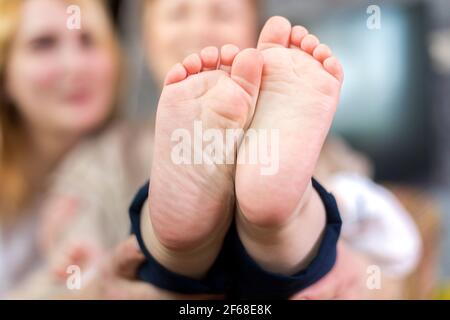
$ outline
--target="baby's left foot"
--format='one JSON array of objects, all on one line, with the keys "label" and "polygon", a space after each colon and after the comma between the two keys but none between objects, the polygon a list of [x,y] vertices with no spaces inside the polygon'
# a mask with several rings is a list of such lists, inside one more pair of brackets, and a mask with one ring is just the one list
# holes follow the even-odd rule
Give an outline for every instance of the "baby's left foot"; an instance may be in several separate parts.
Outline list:
[{"label": "baby's left foot", "polygon": [[[231,135],[232,139],[224,139],[232,132],[243,132],[248,126],[255,109],[259,91],[263,62],[262,54],[254,48],[241,51],[235,46],[224,46],[220,52],[217,48],[206,48],[199,54],[192,55],[169,71],[159,104],[156,122],[154,154],[149,195],[148,215],[142,215],[142,227],[144,240],[150,252],[157,261],[171,271],[193,278],[202,278],[208,271],[220,252],[225,236],[233,218],[234,208],[234,181],[235,167],[234,160],[240,140],[240,134]],[[210,152],[203,148],[211,144],[210,139],[215,137],[221,146]],[[181,152],[175,147],[182,144],[185,150]]]}]

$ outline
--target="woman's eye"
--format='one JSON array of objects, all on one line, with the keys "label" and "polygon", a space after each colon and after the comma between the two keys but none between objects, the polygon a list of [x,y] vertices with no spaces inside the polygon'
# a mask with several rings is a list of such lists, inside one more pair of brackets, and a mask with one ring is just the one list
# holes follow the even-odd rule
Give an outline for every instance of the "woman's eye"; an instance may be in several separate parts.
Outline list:
[{"label": "woman's eye", "polygon": [[32,41],[32,48],[35,50],[42,51],[49,50],[56,46],[57,42],[57,40],[55,37],[49,36],[42,36],[44,37],[40,37]]},{"label": "woman's eye", "polygon": [[213,7],[212,10],[212,14],[216,20],[225,21],[229,21],[231,20],[237,15],[233,8],[230,7],[223,3],[219,3],[219,4]]},{"label": "woman's eye", "polygon": [[188,8],[185,7],[187,6],[180,5],[176,7],[171,9],[168,14],[169,19],[174,20],[181,20],[185,18],[188,14]]},{"label": "woman's eye", "polygon": [[93,36],[89,33],[82,33],[80,36],[80,41],[82,46],[86,48],[89,48],[93,46],[95,41],[94,40]]}]

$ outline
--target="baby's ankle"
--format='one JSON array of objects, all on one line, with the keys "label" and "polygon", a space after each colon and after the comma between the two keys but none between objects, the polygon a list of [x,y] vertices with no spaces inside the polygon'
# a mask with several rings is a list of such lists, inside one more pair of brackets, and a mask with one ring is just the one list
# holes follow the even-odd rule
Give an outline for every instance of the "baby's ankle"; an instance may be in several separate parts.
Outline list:
[{"label": "baby's ankle", "polygon": [[296,273],[307,267],[315,256],[321,241],[326,222],[326,215],[324,206],[319,196],[312,187],[306,191],[295,213],[291,215],[290,219],[286,221],[282,225],[259,227],[248,222],[242,215],[238,213],[237,226],[238,232],[242,242],[250,255],[260,266],[268,271],[286,275],[291,275]]},{"label": "baby's ankle", "polygon": [[195,279],[202,279],[207,273],[215,261],[222,247],[226,232],[229,226],[222,232],[217,232],[214,236],[210,237],[198,246],[186,248],[176,248],[168,247],[160,241],[154,232],[148,212],[141,214],[141,227],[144,241],[147,249],[156,261],[167,269],[180,275]]}]

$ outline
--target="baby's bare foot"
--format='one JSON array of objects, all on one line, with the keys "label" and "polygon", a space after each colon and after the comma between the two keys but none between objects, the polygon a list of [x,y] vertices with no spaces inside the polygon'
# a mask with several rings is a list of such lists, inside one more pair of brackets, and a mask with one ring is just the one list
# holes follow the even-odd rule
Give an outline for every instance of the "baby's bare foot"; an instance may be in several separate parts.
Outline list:
[{"label": "baby's bare foot", "polygon": [[[143,215],[143,227],[144,239],[150,251],[158,261],[173,271],[192,277],[201,277],[210,267],[219,253],[224,237],[231,222],[234,209],[234,194],[235,156],[241,137],[235,136],[230,148],[229,142],[222,151],[215,150],[215,155],[206,156],[202,143],[207,144],[207,138],[197,136],[212,129],[225,139],[227,130],[234,129],[238,132],[247,128],[253,115],[259,91],[263,64],[262,54],[257,49],[249,49],[239,52],[239,48],[229,45],[222,48],[221,54],[217,48],[210,47],[203,50],[200,55],[194,54],[186,58],[182,64],[178,64],[168,73],[158,107],[156,127],[153,165],[151,175],[149,199],[150,215]],[[182,153],[177,152],[180,143],[186,147]],[[227,158],[234,160],[230,162],[216,160]],[[200,147],[195,145],[200,138]]]},{"label": "baby's bare foot", "polygon": [[[338,104],[343,75],[341,65],[326,45],[321,44],[315,36],[308,34],[305,28],[299,26],[293,27],[285,18],[275,17],[269,20],[262,31],[258,47],[264,57],[264,68],[259,99],[251,128],[257,130],[277,130],[279,134],[279,147],[269,146],[266,150],[277,150],[279,163],[279,170],[273,175],[261,175],[261,166],[249,164],[239,158],[236,175],[236,193],[238,205],[237,225],[240,236],[249,253],[262,265],[274,272],[291,273],[303,267],[313,255],[325,223],[324,209],[317,194],[312,188],[311,180],[319,154],[329,130]],[[241,150],[247,147],[247,138],[241,145]],[[315,211],[316,215],[308,214]]]}]

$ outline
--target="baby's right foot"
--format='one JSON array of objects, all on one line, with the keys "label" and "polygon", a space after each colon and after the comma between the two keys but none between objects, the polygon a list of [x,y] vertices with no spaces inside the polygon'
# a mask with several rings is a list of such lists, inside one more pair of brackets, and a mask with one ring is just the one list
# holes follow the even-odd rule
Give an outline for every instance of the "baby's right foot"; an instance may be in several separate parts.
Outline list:
[{"label": "baby's right foot", "polygon": [[[194,130],[195,125],[200,125],[204,133],[210,128],[223,137],[227,136],[226,130],[233,129],[237,132],[247,129],[253,115],[259,92],[263,63],[262,53],[255,49],[249,49],[239,52],[239,48],[232,46],[224,46],[220,54],[217,48],[211,47],[204,49],[200,55],[196,54],[187,57],[182,64],[178,64],[168,73],[158,107],[156,127],[153,165],[151,175],[149,198],[150,215],[142,215],[142,226],[145,242],[152,255],[168,269],[183,275],[198,278],[203,276],[213,263],[222,246],[223,240],[231,222],[234,209],[234,192],[235,156],[240,137],[235,136],[230,149],[219,151],[212,163],[205,162],[202,145],[202,137],[197,137],[200,133]],[[176,153],[174,148],[182,138],[187,139],[183,155]],[[200,138],[200,151],[194,147],[194,140]],[[174,159],[174,155],[182,157],[181,161]],[[231,156],[232,162],[226,162],[227,156]],[[222,157],[225,163],[216,161]],[[183,134],[174,137],[175,132]]]},{"label": "baby's right foot", "polygon": [[[329,48],[321,44],[315,36],[309,35],[305,28],[298,26],[293,28],[287,19],[275,16],[267,22],[261,34],[258,48],[264,56],[264,68],[260,94],[256,112],[251,127],[255,131],[279,132],[279,148],[274,145],[259,145],[258,150],[271,150],[272,155],[279,158],[279,170],[272,175],[263,175],[261,165],[247,164],[244,159],[238,162],[236,177],[236,193],[238,204],[237,227],[243,243],[250,255],[260,264],[270,271],[286,274],[295,273],[304,267],[313,256],[325,224],[325,213],[323,205],[318,195],[312,188],[311,179],[325,139],[329,130],[338,104],[343,75],[341,66],[337,59],[333,57]],[[242,143],[239,155],[246,154],[248,139]],[[272,143],[270,138],[267,142],[258,141],[258,143]]]}]

